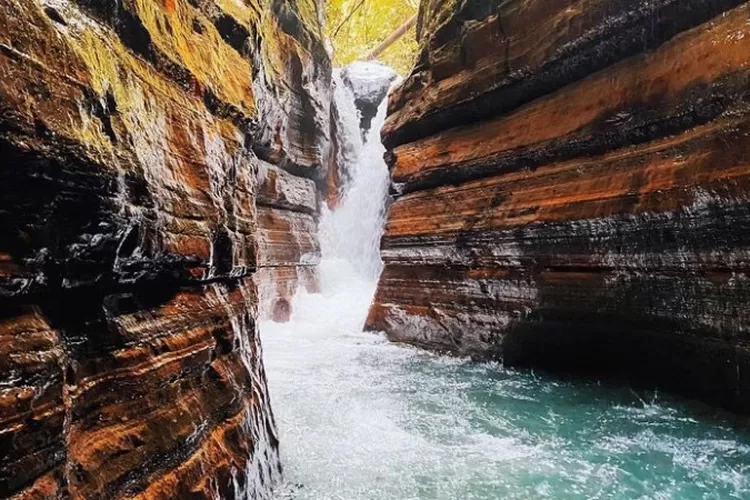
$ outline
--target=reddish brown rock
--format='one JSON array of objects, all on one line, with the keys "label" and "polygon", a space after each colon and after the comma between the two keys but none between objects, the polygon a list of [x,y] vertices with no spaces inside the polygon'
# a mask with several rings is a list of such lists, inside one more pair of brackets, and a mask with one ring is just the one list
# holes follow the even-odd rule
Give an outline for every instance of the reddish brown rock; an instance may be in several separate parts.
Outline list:
[{"label": "reddish brown rock", "polygon": [[[254,275],[260,300],[259,310],[261,319],[270,319],[280,322],[285,322],[289,320],[293,311],[292,305],[294,296],[300,287],[311,293],[319,292],[318,278],[316,268],[312,266],[270,266],[261,268]],[[288,311],[282,315],[279,311]]]},{"label": "reddish brown rock", "polygon": [[[275,160],[287,169],[315,168],[328,143],[325,133],[306,127],[301,116],[308,103],[326,100],[305,90],[303,79],[318,78],[325,85],[329,62],[311,57],[320,31],[318,19],[305,19],[306,2],[197,0],[126,0],[112,3],[81,0],[25,0],[0,3],[0,250],[0,498],[267,498],[280,472],[275,431],[256,331],[258,265],[296,266],[318,247],[314,240],[316,197],[311,182],[275,170],[276,184],[258,185],[258,175],[269,155],[268,128],[285,131],[280,142],[274,144]],[[291,111],[273,114],[278,99]]]},{"label": "reddish brown rock", "polygon": [[318,184],[323,185],[330,158],[330,133],[331,65],[323,40],[322,21],[316,17],[324,11],[314,0],[291,2],[284,0],[269,0],[270,13],[259,26],[264,36],[260,51],[255,51],[253,61],[257,70],[255,86],[263,89],[258,98],[259,115],[253,149],[261,160],[258,166],[258,220],[260,232],[258,264],[259,272],[255,279],[259,287],[261,304],[260,313],[263,319],[273,317],[274,304],[285,302],[291,304],[291,299],[298,286],[317,288],[314,269],[321,257],[317,240]]},{"label": "reddish brown rock", "polygon": [[750,4],[738,1],[649,2],[595,0],[584,2],[466,2],[454,10],[437,2],[424,3],[420,22],[422,53],[419,66],[394,95],[384,133],[395,194],[381,248],[385,266],[367,328],[386,331],[392,339],[480,358],[501,357],[509,363],[617,376],[666,387],[741,411],[750,411],[750,319],[744,306],[750,298],[748,225],[750,190],[750,102],[746,96],[750,83]]},{"label": "reddish brown rock", "polygon": [[257,197],[259,232],[259,268],[254,277],[259,293],[261,318],[284,323],[290,319],[292,311],[292,299],[300,285],[310,291],[317,290],[316,266],[320,260],[320,247],[317,238],[317,187],[311,179],[295,176],[270,164],[260,161],[258,173],[258,188]]}]

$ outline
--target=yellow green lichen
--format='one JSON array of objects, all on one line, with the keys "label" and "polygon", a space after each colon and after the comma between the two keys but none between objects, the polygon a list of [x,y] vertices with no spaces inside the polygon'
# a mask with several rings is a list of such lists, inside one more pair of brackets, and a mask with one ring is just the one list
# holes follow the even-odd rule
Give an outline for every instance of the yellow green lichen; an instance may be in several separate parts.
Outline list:
[{"label": "yellow green lichen", "polygon": [[[249,61],[226,43],[211,22],[196,9],[189,5],[187,0],[175,0],[173,8],[165,8],[162,3],[151,0],[135,0],[135,7],[139,18],[149,32],[153,42],[161,52],[174,61],[188,69],[202,84],[210,88],[220,99],[233,105],[248,115],[253,115],[255,111],[254,101],[250,81],[251,69]],[[194,20],[202,25],[201,33],[194,29]],[[225,4],[233,0],[225,0]],[[249,15],[249,9],[244,13]],[[236,10],[241,10],[239,5]]]}]

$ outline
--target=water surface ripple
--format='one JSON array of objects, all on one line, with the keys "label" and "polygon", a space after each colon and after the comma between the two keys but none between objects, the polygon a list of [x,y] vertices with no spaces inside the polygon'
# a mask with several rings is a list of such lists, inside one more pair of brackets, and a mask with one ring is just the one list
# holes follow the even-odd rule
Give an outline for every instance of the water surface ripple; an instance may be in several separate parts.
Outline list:
[{"label": "water surface ripple", "polygon": [[358,292],[351,290],[328,295],[301,296],[295,321],[285,325],[265,324],[263,340],[272,401],[279,428],[287,481],[300,485],[293,497],[299,500],[402,500],[415,499],[476,500],[548,498],[561,499],[750,499],[750,439],[717,419],[700,417],[683,403],[652,393],[635,392],[629,388],[584,381],[567,381],[529,371],[510,370],[496,364],[479,364],[438,356],[386,342],[381,336],[359,332],[359,314],[346,310]]}]

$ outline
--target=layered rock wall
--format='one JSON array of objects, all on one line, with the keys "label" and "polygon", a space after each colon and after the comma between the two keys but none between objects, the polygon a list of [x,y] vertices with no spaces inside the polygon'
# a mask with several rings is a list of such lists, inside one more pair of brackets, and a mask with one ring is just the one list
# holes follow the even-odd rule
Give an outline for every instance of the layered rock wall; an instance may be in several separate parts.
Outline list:
[{"label": "layered rock wall", "polygon": [[255,85],[259,99],[259,124],[255,150],[261,160],[257,171],[259,240],[258,271],[255,278],[259,290],[261,318],[285,321],[290,318],[292,298],[300,285],[312,292],[318,288],[315,268],[320,261],[321,253],[318,238],[318,192],[324,183],[330,156],[331,63],[324,43],[324,9],[318,0],[271,0],[258,45],[264,49],[255,53]]},{"label": "layered rock wall", "polygon": [[314,191],[306,173],[320,164],[327,148],[326,125],[308,121],[328,113],[324,91],[331,69],[319,42],[320,26],[314,1],[229,0],[8,0],[0,2],[0,327],[0,498],[266,498],[279,473],[277,445],[255,325],[259,304],[255,282],[266,283],[255,270],[278,266],[293,268],[314,262]]},{"label": "layered rock wall", "polygon": [[392,96],[384,133],[395,201],[390,210],[381,249],[385,265],[367,328],[386,331],[391,339],[482,358],[501,357],[510,363],[615,375],[666,386],[737,410],[750,411],[750,282],[748,278],[750,211],[750,4],[737,0],[638,1],[634,0],[486,1],[468,0],[459,2],[423,1],[419,25],[421,55],[415,70]]}]

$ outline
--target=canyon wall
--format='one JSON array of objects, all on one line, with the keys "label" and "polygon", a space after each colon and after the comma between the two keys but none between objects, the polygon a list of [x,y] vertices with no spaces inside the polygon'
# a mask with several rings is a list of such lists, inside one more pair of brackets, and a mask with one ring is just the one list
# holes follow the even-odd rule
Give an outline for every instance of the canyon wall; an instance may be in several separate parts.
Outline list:
[{"label": "canyon wall", "polygon": [[294,282],[316,259],[314,170],[325,164],[330,66],[321,40],[319,8],[315,0],[1,0],[0,5],[0,347],[0,498],[266,498],[279,473],[277,444],[255,324],[259,306],[257,284],[270,307],[281,292],[268,281],[279,274]]},{"label": "canyon wall", "polygon": [[260,315],[262,319],[288,320],[291,313],[291,300],[300,284],[312,292],[318,288],[315,268],[320,261],[321,255],[318,239],[318,191],[324,184],[331,149],[330,122],[332,68],[325,44],[324,23],[324,4],[318,0],[271,0],[269,17],[274,21],[257,40],[257,46],[262,48],[254,59],[256,93],[264,97],[259,104],[260,122],[255,150],[260,160],[257,175],[259,189],[257,198],[259,239],[257,283],[260,297]]},{"label": "canyon wall", "polygon": [[503,358],[507,363],[610,375],[662,386],[740,411],[750,411],[750,238],[750,77],[750,4],[739,0],[567,0],[441,1],[423,1],[418,26],[421,50],[415,70],[390,97],[389,116],[383,131],[394,196],[380,250],[385,266],[367,324],[369,330],[384,330],[392,340],[479,358]]}]

